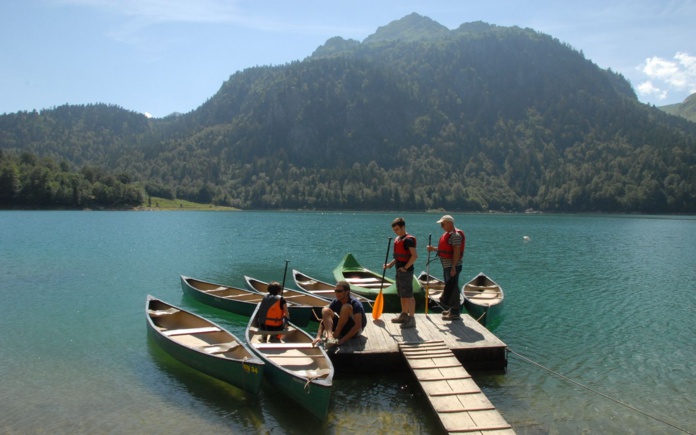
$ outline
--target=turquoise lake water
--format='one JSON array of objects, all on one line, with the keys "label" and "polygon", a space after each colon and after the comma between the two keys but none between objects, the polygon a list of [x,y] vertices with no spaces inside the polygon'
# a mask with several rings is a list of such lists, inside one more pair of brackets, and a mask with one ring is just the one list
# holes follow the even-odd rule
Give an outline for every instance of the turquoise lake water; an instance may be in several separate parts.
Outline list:
[{"label": "turquoise lake water", "polygon": [[[379,271],[395,213],[211,212],[44,212],[0,211],[0,293],[2,300],[0,347],[0,433],[440,433],[440,428],[418,386],[408,373],[336,376],[329,417],[321,424],[267,386],[256,398],[180,364],[147,340],[144,307],[147,293],[200,314],[243,336],[246,319],[192,301],[181,293],[179,274],[244,287],[243,275],[282,281],[284,264],[331,282],[331,271],[348,251],[366,267]],[[475,380],[518,434],[616,433],[661,434],[696,433],[696,217],[461,214],[453,216],[468,236],[462,283],[482,270],[504,287],[506,308],[494,332],[512,350],[506,374],[473,373]],[[438,214],[402,214],[419,243],[416,271],[425,270],[427,237],[439,238]],[[568,378],[556,376],[525,357]]]}]

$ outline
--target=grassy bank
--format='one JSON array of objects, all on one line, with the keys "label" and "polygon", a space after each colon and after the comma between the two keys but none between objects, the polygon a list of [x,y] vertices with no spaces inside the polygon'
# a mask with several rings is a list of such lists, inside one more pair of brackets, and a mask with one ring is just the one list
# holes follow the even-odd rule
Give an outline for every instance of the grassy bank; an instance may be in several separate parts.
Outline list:
[{"label": "grassy bank", "polygon": [[139,210],[165,211],[182,210],[214,211],[236,211],[236,208],[224,206],[217,206],[213,204],[204,204],[181,200],[173,200],[155,197],[150,197],[143,206],[136,208]]}]

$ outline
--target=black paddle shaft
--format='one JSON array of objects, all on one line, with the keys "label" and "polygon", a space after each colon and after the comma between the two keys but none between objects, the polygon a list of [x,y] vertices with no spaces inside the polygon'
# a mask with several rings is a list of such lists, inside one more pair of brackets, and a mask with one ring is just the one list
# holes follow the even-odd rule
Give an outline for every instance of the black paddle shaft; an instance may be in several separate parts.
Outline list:
[{"label": "black paddle shaft", "polygon": [[281,291],[281,296],[283,292],[285,287],[286,278],[288,266],[289,260],[285,260],[285,268],[282,282]]},{"label": "black paddle shaft", "polygon": [[386,271],[386,265],[388,261],[390,249],[391,247],[391,242],[392,238],[390,236],[388,239],[388,244],[384,263],[382,279],[380,285],[380,291],[382,290],[384,282]]}]

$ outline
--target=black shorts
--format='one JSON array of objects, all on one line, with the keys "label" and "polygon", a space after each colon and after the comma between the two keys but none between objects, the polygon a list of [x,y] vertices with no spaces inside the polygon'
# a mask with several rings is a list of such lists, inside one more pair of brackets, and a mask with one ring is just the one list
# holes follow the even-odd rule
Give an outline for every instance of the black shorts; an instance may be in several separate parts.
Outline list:
[{"label": "black shorts", "polygon": [[[352,329],[355,324],[355,323],[352,317],[349,317],[347,323],[339,333],[339,337],[343,337],[345,335]],[[333,331],[335,334],[339,319],[339,317],[337,314],[334,314]]]}]

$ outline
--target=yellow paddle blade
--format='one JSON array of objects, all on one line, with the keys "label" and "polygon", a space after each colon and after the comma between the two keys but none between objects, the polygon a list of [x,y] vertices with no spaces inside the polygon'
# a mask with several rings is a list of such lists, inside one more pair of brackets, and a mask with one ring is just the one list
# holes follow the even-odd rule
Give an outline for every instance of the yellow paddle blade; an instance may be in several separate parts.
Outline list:
[{"label": "yellow paddle blade", "polygon": [[380,318],[382,314],[384,306],[384,299],[381,288],[380,291],[377,297],[374,302],[372,309],[372,316],[374,320],[376,320]]}]

